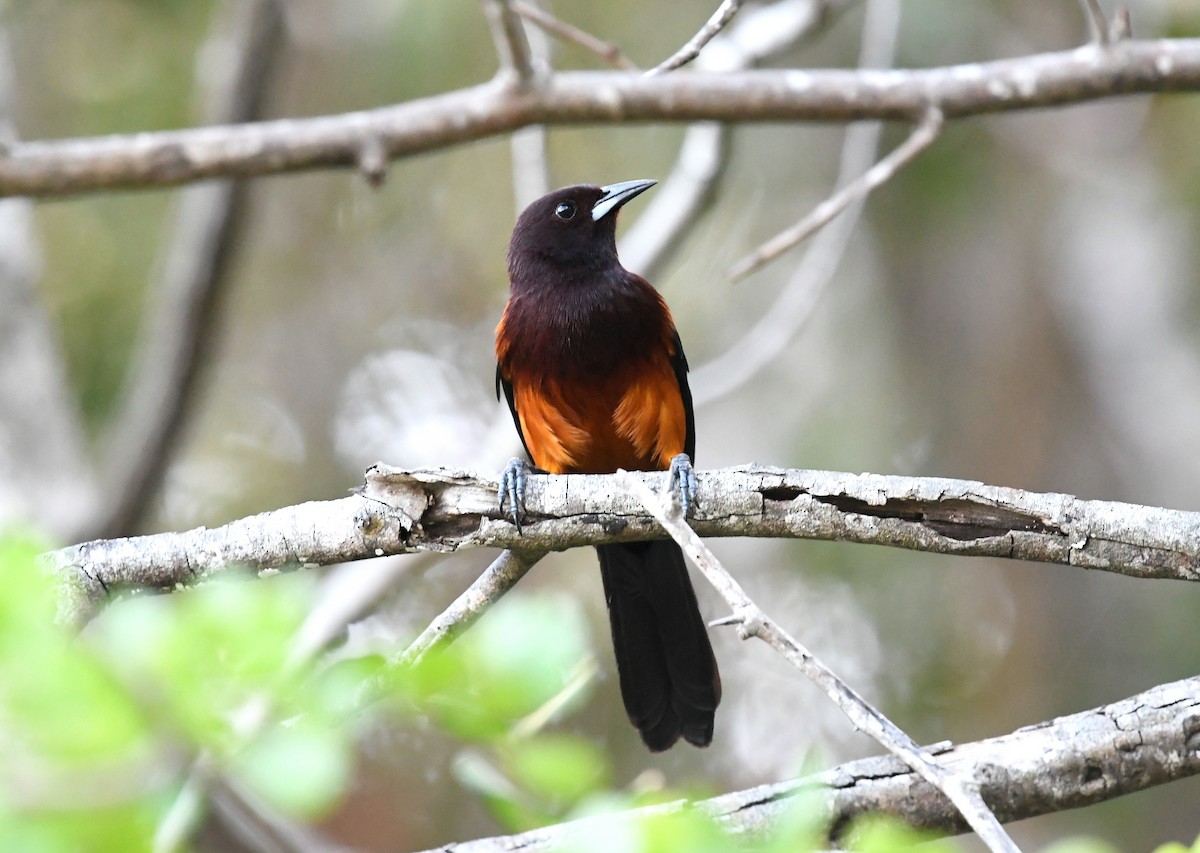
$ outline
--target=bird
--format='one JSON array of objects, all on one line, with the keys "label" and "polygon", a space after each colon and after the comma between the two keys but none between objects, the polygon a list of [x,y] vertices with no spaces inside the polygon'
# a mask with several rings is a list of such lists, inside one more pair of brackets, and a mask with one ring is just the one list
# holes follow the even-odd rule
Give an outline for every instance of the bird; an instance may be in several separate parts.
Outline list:
[{"label": "bird", "polygon": [[[686,512],[695,501],[695,424],[686,357],[667,303],[652,285],[620,264],[615,241],[617,214],[624,204],[656,184],[650,179],[599,186],[586,184],[560,188],[530,203],[517,219],[507,251],[509,297],[496,331],[496,392],[506,400],[522,444],[537,472],[562,474],[666,470]],[[681,738],[700,748],[710,744],[722,690],[717,663],[680,548],[670,540],[597,545],[621,693],[626,713],[651,752],[667,750]],[[499,505],[511,500],[512,520],[520,529],[528,464],[514,457],[500,476]]]}]

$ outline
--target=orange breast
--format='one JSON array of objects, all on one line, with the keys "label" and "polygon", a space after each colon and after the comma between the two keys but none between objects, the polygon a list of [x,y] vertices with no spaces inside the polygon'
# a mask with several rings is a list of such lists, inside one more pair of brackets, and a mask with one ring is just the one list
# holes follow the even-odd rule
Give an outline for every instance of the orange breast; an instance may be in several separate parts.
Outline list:
[{"label": "orange breast", "polygon": [[684,451],[686,436],[686,415],[675,374],[664,350],[662,357],[636,362],[608,376],[585,382],[551,376],[523,379],[520,375],[513,376],[514,400],[522,431],[535,465],[552,473],[608,473],[620,468],[635,470],[668,469],[672,457]]}]

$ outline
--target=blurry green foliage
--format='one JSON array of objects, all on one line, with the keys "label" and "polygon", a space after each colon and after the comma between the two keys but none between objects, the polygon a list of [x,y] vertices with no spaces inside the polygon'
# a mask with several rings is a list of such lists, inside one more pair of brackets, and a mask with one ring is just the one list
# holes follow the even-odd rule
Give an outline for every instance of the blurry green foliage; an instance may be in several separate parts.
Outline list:
[{"label": "blurry green foliage", "polygon": [[[178,594],[128,602],[112,608],[79,639],[54,624],[54,582],[36,563],[47,543],[25,532],[0,533],[0,849],[30,851],[150,849],[157,828],[177,802],[195,757],[288,815],[310,820],[328,813],[349,787],[358,732],[368,719],[353,708],[363,682],[380,677],[384,663],[368,656],[317,668],[292,659],[292,640],[314,601],[311,574],[253,583],[214,584]],[[796,796],[769,836],[750,840],[730,836],[704,811],[673,806],[685,796],[672,790],[636,795],[613,790],[608,754],[594,742],[542,728],[579,699],[578,672],[590,653],[578,616],[554,597],[514,594],[495,607],[456,643],[390,679],[404,712],[425,716],[468,744],[454,761],[454,776],[511,832],[573,819],[590,821],[569,843],[569,850],[802,852],[824,846],[818,797]],[[957,842],[937,841],[890,820],[858,820],[843,838],[849,849],[873,853],[958,850]],[[1110,853],[1105,842],[1074,838],[1047,848],[1055,853]],[[634,821],[618,813],[647,804],[664,806]],[[1175,843],[1157,853],[1187,853]]]},{"label": "blurry green foliage", "polygon": [[929,833],[916,830],[894,819],[876,816],[868,816],[855,821],[848,834],[849,842],[848,849],[865,853],[889,853],[919,849],[927,853],[952,853],[960,848],[956,842],[946,839],[937,839]]},{"label": "blurry green foliage", "polygon": [[185,594],[131,602],[113,608],[82,638],[76,639],[54,624],[54,582],[40,570],[35,557],[46,545],[26,534],[7,533],[0,542],[0,850],[144,849],[150,845],[157,824],[173,803],[195,755],[205,755],[215,767],[287,813],[307,818],[327,813],[343,792],[349,775],[356,725],[343,711],[365,670],[349,680],[343,667],[315,673],[288,663],[292,638],[309,609],[312,583],[297,576],[280,583],[216,584]]},{"label": "blurry green foliage", "polygon": [[424,706],[441,727],[465,740],[489,739],[503,736],[513,724],[556,696],[587,651],[580,619],[564,618],[567,614],[551,600],[512,595],[490,610],[486,617],[446,650],[429,655],[401,681],[399,689]]}]

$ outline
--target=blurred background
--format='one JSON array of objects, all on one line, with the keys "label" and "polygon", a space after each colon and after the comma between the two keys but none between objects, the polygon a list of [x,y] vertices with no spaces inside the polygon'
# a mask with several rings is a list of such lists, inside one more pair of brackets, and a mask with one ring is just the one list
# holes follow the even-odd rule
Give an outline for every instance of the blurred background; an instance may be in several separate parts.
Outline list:
[{"label": "blurred background", "polygon": [[[844,158],[857,171],[902,140],[908,128],[886,127],[877,143],[860,127],[857,148],[841,126],[768,124],[733,127],[710,152],[722,166],[688,226],[658,255],[624,244],[670,303],[693,369],[701,469],[745,463],[972,479],[1025,489],[1200,510],[1200,477],[1200,99],[1175,95],[951,122],[933,147],[840,223],[741,283],[729,284],[722,271],[769,236],[803,216],[835,187]],[[127,518],[106,516],[114,455],[130,422],[162,401],[130,406],[130,391],[165,297],[186,194],[179,190],[130,191],[1,205],[0,518],[27,517],[62,540],[208,526],[276,507],[345,495],[371,462],[497,471],[518,447],[506,412],[493,393],[493,330],[506,298],[504,250],[518,208],[538,179],[514,180],[512,139],[497,138],[392,163],[380,188],[351,170],[257,179],[246,187],[210,305],[199,312],[201,357],[175,432]],[[1132,580],[1101,572],[829,543],[718,540],[715,551],[767,611],[919,741],[973,740],[1111,701],[1200,670],[1197,585]],[[22,140],[183,128],[212,119],[239,3],[132,0],[10,0],[0,4],[2,117]],[[774,653],[716,629],[725,693],[712,748],[648,756],[621,711],[594,553],[585,550],[547,557],[522,584],[577,603],[600,668],[586,705],[560,725],[599,743],[614,762],[614,783],[716,793],[879,752]],[[498,64],[477,0],[288,0],[256,110],[264,117],[315,116],[388,105],[488,80]],[[350,794],[320,828],[332,840],[365,850],[416,849],[499,831],[448,769],[459,744],[433,730],[379,727],[364,738]],[[905,0],[893,39],[896,66],[925,67],[1072,48],[1089,37],[1077,0]],[[381,592],[346,634],[351,644],[394,651],[417,632],[495,556],[481,553],[384,569],[365,564],[327,571],[332,596],[382,576]],[[544,137],[549,186],[671,175],[688,129],[666,126],[551,128]],[[1200,833],[1196,779],[1014,827],[1016,841],[1035,846],[1068,833],[1092,832],[1129,851]],[[556,2],[545,6],[648,67],[671,55],[713,11],[714,0]],[[765,67],[855,66],[864,52],[864,3],[845,3],[802,39],[760,50]],[[1129,2],[1136,37],[1200,35],[1200,7],[1190,0]],[[763,10],[750,3],[708,61],[751,62]],[[624,211],[622,235],[645,241],[665,222],[666,183]],[[558,69],[601,67],[582,49],[534,38],[534,47]],[[707,616],[722,615],[714,596],[698,589]],[[542,140],[527,133],[516,150],[536,151]]]}]

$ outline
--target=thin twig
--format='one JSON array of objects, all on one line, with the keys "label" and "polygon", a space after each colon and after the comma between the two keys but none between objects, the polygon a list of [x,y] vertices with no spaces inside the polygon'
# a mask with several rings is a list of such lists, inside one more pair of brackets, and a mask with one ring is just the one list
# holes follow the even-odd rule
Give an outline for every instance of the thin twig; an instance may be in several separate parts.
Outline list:
[{"label": "thin twig", "polygon": [[[105,433],[108,447],[102,515],[92,526],[106,536],[128,534],[162,484],[173,448],[196,403],[196,385],[212,342],[217,303],[228,279],[238,235],[243,222],[247,188],[244,182],[227,181],[190,187],[182,193],[157,292],[160,304],[141,342],[117,415]],[[213,124],[245,123],[260,116],[284,33],[283,13],[277,0],[258,0],[252,3],[233,2],[218,20],[218,30],[205,48],[212,55],[219,52],[221,77],[208,98],[207,120]]]},{"label": "thin twig", "polygon": [[1080,0],[1088,19],[1093,41],[1101,45],[1108,45],[1110,41],[1109,25],[1099,0]]},{"label": "thin twig", "polygon": [[575,667],[561,690],[532,712],[519,720],[509,729],[508,736],[512,739],[522,739],[534,736],[556,719],[572,702],[597,679],[600,669],[595,656],[589,655]]},{"label": "thin twig", "polygon": [[[854,203],[844,215],[819,232],[805,250],[803,257],[761,318],[724,351],[709,361],[699,365],[692,373],[693,399],[697,407],[706,405],[731,393],[744,385],[763,369],[775,363],[800,331],[816,313],[816,308],[838,269],[858,224],[863,205]],[[873,162],[882,128],[878,122],[862,122],[847,127],[838,173],[847,176],[860,173]]]},{"label": "thin twig", "polygon": [[[515,212],[518,216],[529,203],[549,192],[551,188],[546,129],[544,125],[533,125],[514,132],[510,139],[511,161]],[[528,41],[531,62],[535,68],[550,70],[550,41],[544,32],[535,28],[529,35]]]},{"label": "thin twig", "polygon": [[744,0],[723,0],[718,8],[698,32],[672,56],[655,67],[646,72],[645,76],[654,76],[672,71],[695,59],[703,48],[727,25],[741,7]]},{"label": "thin twig", "polygon": [[739,633],[743,638],[756,637],[778,651],[833,701],[856,728],[871,736],[949,798],[991,851],[1020,852],[982,799],[975,779],[948,772],[917,744],[779,626],[754,603],[685,520],[678,502],[671,492],[665,496],[656,494],[642,479],[620,470],[617,475],[619,483],[631,492],[679,544],[726,602],[739,620]]},{"label": "thin twig", "polygon": [[[648,205],[622,237],[619,245],[622,261],[628,268],[652,280],[674,253],[684,245],[684,239],[716,197],[716,189],[729,160],[729,128],[717,122],[701,122],[688,127],[671,173],[651,195]],[[698,69],[727,71],[755,67],[761,62],[822,32],[836,20],[836,14],[849,4],[812,0],[807,3],[778,3],[746,10],[732,25],[714,39],[709,50],[700,54],[695,63]],[[874,155],[870,159],[854,173],[867,169]]]},{"label": "thin twig", "polygon": [[[852,203],[842,216],[821,231],[809,246],[785,285],[759,320],[722,353],[693,372],[694,403],[700,406],[733,392],[778,358],[814,314],[821,297],[836,273],[857,226],[864,204],[861,200]],[[901,20],[901,8],[898,0],[874,0],[866,4],[858,61],[859,68],[886,68],[892,66]],[[844,133],[834,187],[848,184],[876,161],[882,126],[878,121],[851,124]],[[828,12],[819,18],[827,24],[834,16]],[[740,19],[744,24],[751,15]]]},{"label": "thin twig", "polygon": [[511,0],[510,5],[514,12],[542,29],[595,55],[607,64],[618,70],[639,71],[638,66],[622,53],[618,45],[603,40],[554,16],[541,8],[521,0]]},{"label": "thin twig", "polygon": [[820,204],[800,222],[765,242],[754,251],[734,264],[726,274],[732,280],[740,280],[768,263],[812,234],[852,204],[864,198],[875,189],[890,179],[901,168],[910,162],[937,139],[943,125],[942,110],[931,106],[906,140],[872,167],[859,178],[836,192]]},{"label": "thin twig", "polygon": [[531,50],[524,28],[519,17],[511,5],[511,0],[482,0],[500,65],[500,73],[510,75],[519,86],[528,85],[535,77],[535,68]]},{"label": "thin twig", "polygon": [[487,569],[400,654],[393,661],[394,665],[409,666],[417,664],[432,651],[449,644],[471,625],[493,604],[511,589],[547,552],[506,549]]}]

